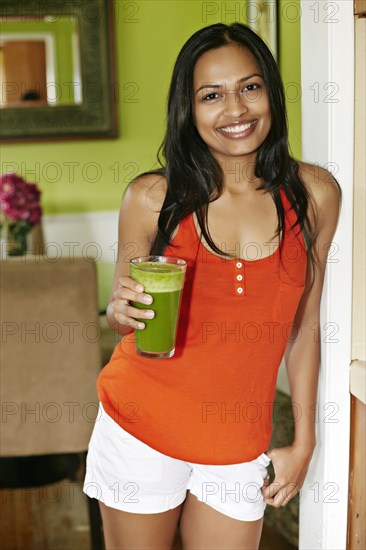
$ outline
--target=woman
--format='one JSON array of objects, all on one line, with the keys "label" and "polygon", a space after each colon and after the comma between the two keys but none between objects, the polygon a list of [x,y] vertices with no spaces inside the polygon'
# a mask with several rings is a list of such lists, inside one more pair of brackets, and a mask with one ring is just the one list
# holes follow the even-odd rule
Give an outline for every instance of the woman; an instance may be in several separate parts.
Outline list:
[{"label": "woman", "polygon": [[[340,201],[340,187],[327,171],[295,160],[289,155],[283,86],[276,63],[264,42],[249,28],[237,22],[231,25],[215,24],[196,32],[184,45],[174,67],[168,102],[168,125],[163,147],[165,159],[161,169],[141,175],[129,186],[121,206],[119,228],[119,255],[107,317],[110,325],[125,337],[97,380],[101,411],[90,442],[85,491],[99,499],[107,548],[171,548],[178,521],[184,548],[258,548],[266,504],[283,507],[301,489],[315,445],[314,417],[319,363],[319,308],[327,255],[337,224]],[[132,330],[144,330],[144,320],[154,317],[154,303],[142,286],[129,278],[129,258],[152,253],[183,257],[188,264],[175,357],[152,361],[135,354]],[[278,367],[284,354],[296,419],[293,445],[269,450],[271,419]],[[270,483],[266,468],[272,460],[276,477]],[[147,305],[143,311],[133,308],[132,300]]]}]

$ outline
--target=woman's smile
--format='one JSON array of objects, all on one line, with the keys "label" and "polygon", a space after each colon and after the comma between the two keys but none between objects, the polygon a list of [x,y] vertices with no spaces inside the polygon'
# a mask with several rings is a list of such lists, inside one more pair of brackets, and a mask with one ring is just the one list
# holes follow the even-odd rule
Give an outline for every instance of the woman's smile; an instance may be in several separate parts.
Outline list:
[{"label": "woman's smile", "polygon": [[228,138],[231,139],[237,139],[244,138],[250,135],[254,130],[255,125],[257,124],[257,120],[253,120],[255,121],[239,123],[220,128],[217,128],[217,131],[220,132]]}]

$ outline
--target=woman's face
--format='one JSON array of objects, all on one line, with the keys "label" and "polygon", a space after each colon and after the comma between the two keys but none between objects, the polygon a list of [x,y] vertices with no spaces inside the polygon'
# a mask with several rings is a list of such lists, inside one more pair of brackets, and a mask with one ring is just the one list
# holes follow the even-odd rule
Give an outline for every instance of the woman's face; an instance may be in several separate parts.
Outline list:
[{"label": "woman's face", "polygon": [[200,135],[209,148],[215,159],[222,160],[232,157],[248,155],[253,161],[257,150],[269,134],[271,123],[270,109],[268,95],[259,67],[252,53],[248,50],[236,44],[229,44],[217,49],[211,50],[202,55],[197,62],[194,71],[194,95],[193,112],[195,124]]}]

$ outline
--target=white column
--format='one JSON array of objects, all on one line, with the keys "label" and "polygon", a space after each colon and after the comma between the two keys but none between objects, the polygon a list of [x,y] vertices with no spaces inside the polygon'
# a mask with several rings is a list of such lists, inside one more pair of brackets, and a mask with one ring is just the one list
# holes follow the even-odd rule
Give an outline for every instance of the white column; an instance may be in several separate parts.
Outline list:
[{"label": "white column", "polygon": [[301,57],[302,79],[302,126],[303,160],[321,165],[334,173],[343,190],[343,204],[338,228],[329,254],[321,307],[321,366],[318,399],[317,448],[301,493],[300,510],[300,549],[317,549],[344,550],[346,546],[348,499],[350,398],[349,389],[349,367],[351,359],[352,250],[353,152],[354,55],[353,0],[323,1],[301,0]]}]

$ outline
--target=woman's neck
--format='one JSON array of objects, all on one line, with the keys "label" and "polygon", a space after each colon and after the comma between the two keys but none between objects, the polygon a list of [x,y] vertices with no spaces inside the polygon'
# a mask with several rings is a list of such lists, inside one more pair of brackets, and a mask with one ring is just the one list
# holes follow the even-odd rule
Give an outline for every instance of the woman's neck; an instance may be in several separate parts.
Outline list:
[{"label": "woman's neck", "polygon": [[228,192],[234,194],[242,193],[255,192],[262,180],[255,175],[256,158],[256,154],[251,155],[234,157],[215,157],[222,169],[223,175],[223,192]]}]

